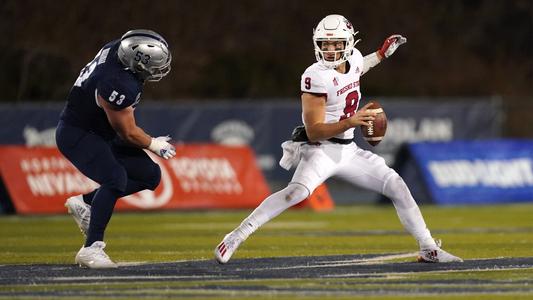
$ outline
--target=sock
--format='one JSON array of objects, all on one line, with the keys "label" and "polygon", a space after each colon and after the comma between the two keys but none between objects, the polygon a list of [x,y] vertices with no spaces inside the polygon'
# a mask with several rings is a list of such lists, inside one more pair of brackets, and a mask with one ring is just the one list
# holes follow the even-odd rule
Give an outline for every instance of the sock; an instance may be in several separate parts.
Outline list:
[{"label": "sock", "polygon": [[91,205],[92,203],[92,201],[98,189],[96,189],[91,192],[83,195],[83,200],[86,204]]},{"label": "sock", "polygon": [[432,249],[437,247],[437,246],[428,229],[418,206],[415,206],[408,209],[396,208],[398,216],[406,231],[410,233],[418,242],[421,249]]},{"label": "sock", "polygon": [[257,209],[245,219],[242,222],[236,229],[235,232],[238,233],[241,238],[245,240],[254,232],[260,227],[269,221],[270,219],[267,214],[266,214],[259,209]]},{"label": "sock", "polygon": [[121,193],[120,191],[115,189],[104,186],[101,186],[97,191],[92,201],[91,210],[91,216],[89,229],[84,247],[89,247],[96,241],[104,241],[104,232],[111,217],[116,201]]}]

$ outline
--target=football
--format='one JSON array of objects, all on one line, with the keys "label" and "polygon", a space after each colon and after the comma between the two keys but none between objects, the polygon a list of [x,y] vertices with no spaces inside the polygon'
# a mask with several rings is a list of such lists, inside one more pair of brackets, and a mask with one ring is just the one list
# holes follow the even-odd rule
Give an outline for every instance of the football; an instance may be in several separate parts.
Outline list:
[{"label": "football", "polygon": [[375,146],[380,143],[385,135],[387,127],[387,118],[385,113],[381,105],[376,101],[371,101],[372,105],[368,109],[376,112],[375,120],[369,122],[368,120],[369,126],[362,125],[361,129],[363,137],[370,145]]}]

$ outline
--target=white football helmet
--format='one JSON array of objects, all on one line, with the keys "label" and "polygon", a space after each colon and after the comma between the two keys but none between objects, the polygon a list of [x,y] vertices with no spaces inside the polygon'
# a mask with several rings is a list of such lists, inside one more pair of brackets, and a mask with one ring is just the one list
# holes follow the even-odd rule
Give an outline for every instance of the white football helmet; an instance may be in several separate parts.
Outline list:
[{"label": "white football helmet", "polygon": [[138,30],[130,30],[123,35],[118,50],[118,56],[123,65],[128,69],[137,74],[144,80],[153,81],[159,81],[170,72],[170,65],[172,58],[168,45],[164,38],[154,31],[140,29]]},{"label": "white football helmet", "polygon": [[[313,31],[313,38],[316,60],[329,68],[335,68],[347,60],[352,54],[356,44],[360,41],[360,39],[356,41],[355,36],[359,31],[355,32],[351,23],[344,17],[340,15],[334,14],[327,16],[321,20]],[[340,41],[344,42],[344,50],[335,50],[335,57],[333,61],[326,60],[324,57],[324,52],[334,52],[332,51],[324,51],[321,46],[323,41]],[[337,59],[337,53],[341,53],[340,59]]]}]

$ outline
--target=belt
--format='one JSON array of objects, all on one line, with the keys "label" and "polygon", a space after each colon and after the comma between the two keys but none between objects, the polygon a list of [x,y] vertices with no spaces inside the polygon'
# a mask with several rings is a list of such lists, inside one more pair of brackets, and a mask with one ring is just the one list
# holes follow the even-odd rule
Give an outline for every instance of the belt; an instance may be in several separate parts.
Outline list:
[{"label": "belt", "polygon": [[[334,143],[340,144],[347,145],[353,142],[353,140],[351,139],[345,139],[335,138],[331,138],[326,141],[328,141]],[[319,142],[307,142],[307,144],[312,145],[321,145],[321,143]]]},{"label": "belt", "polygon": [[343,144],[346,145],[352,143],[353,140],[351,139],[342,139],[333,137],[329,139],[328,140],[328,141],[339,144]]}]

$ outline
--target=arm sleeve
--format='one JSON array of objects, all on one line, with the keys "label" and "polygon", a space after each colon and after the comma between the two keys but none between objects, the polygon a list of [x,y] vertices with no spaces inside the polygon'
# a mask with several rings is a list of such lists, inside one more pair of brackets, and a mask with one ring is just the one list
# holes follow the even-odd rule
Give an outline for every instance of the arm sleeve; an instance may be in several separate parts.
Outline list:
[{"label": "arm sleeve", "polygon": [[304,92],[316,94],[327,94],[327,91],[326,86],[322,79],[316,72],[312,71],[305,71],[301,78],[301,91]]},{"label": "arm sleeve", "polygon": [[363,59],[363,70],[361,75],[363,75],[367,72],[372,68],[381,62],[381,60],[378,55],[377,52],[373,52],[373,53],[366,55]]},{"label": "arm sleeve", "polygon": [[135,104],[138,97],[140,91],[136,90],[135,86],[130,86],[117,80],[111,80],[107,80],[101,81],[97,84],[97,92],[103,99],[109,103],[118,110],[120,110]]}]

